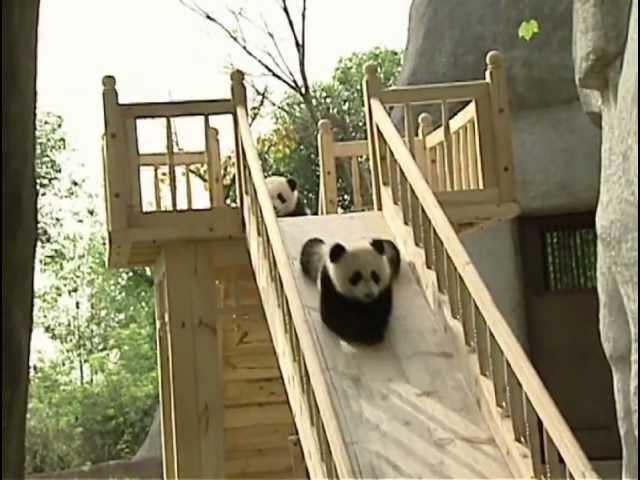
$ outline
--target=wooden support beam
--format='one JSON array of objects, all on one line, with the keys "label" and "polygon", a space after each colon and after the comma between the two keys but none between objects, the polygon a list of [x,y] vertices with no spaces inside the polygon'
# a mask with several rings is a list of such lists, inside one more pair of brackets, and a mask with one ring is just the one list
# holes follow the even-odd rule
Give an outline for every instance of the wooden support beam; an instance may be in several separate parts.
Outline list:
[{"label": "wooden support beam", "polygon": [[166,307],[168,327],[168,360],[173,411],[170,428],[173,434],[176,478],[221,478],[224,474],[223,406],[221,326],[217,323],[215,299],[214,273],[210,267],[209,257],[215,252],[214,242],[178,242],[164,246],[161,255],[166,285]]}]

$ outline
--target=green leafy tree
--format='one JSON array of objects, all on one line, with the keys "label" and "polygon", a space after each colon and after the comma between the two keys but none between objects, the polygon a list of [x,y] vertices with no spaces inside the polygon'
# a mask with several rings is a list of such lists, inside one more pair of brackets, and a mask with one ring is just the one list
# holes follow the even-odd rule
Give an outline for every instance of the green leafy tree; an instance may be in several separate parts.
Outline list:
[{"label": "green leafy tree", "polygon": [[39,117],[37,125],[37,183],[39,190],[39,238],[37,260],[40,280],[36,290],[34,314],[36,327],[45,331],[58,347],[56,357],[36,364],[32,371],[27,426],[27,470],[33,472],[52,471],[129,456],[135,452],[144,439],[157,404],[157,389],[152,280],[146,270],[114,271],[106,269],[104,227],[96,212],[96,199],[89,191],[84,180],[74,173],[78,166],[68,163],[62,118],[47,113]]},{"label": "green leafy tree", "polygon": [[[271,132],[258,138],[258,149],[263,161],[266,175],[276,173],[294,175],[303,186],[305,199],[312,211],[316,211],[319,185],[319,165],[317,143],[317,125],[305,104],[296,93],[287,93],[277,107],[270,113],[274,127]],[[366,139],[366,131],[363,108],[362,82],[365,63],[373,62],[378,65],[380,76],[384,85],[391,85],[397,77],[401,64],[401,55],[398,51],[374,47],[370,52],[356,53],[339,60],[330,81],[317,83],[312,86],[312,96],[314,104],[314,110],[319,118],[329,119],[332,123],[336,140]],[[349,173],[340,176],[338,185],[340,206],[345,210],[351,207],[351,195],[348,185],[340,180],[348,177]]]}]

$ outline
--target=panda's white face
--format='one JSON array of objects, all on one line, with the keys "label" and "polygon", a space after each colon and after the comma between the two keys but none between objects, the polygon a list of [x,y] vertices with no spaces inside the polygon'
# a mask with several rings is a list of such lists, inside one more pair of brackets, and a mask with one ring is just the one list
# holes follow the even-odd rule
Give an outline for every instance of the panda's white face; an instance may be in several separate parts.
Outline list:
[{"label": "panda's white face", "polygon": [[297,185],[294,179],[281,176],[272,176],[265,179],[268,191],[277,216],[285,216],[291,213],[295,208],[298,201],[298,196]]},{"label": "panda's white face", "polygon": [[358,245],[348,249],[338,242],[330,248],[327,264],[327,270],[337,291],[347,297],[366,303],[375,300],[379,295],[390,283],[392,274],[388,258],[384,255],[384,246],[374,241]]}]

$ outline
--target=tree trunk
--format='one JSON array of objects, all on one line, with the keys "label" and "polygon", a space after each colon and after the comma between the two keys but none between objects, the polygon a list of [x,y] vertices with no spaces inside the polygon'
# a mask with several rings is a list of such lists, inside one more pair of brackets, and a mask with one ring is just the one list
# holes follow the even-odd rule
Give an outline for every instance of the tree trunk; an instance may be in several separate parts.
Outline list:
[{"label": "tree trunk", "polygon": [[30,339],[32,330],[33,278],[36,237],[36,197],[34,163],[35,97],[37,28],[39,0],[3,0],[2,5],[2,220],[2,368],[3,410],[2,414],[3,478],[24,478],[25,442],[25,425],[28,389]]}]

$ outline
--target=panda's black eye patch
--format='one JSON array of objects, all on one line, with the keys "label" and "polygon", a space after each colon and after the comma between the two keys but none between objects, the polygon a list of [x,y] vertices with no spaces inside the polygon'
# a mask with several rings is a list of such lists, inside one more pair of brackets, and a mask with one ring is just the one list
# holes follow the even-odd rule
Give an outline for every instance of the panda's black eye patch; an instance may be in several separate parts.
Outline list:
[{"label": "panda's black eye patch", "polygon": [[363,278],[363,274],[359,271],[357,271],[353,273],[349,279],[349,283],[353,286],[355,286],[361,282]]},{"label": "panda's black eye patch", "polygon": [[283,204],[286,203],[287,200],[286,199],[282,193],[278,193],[277,197],[279,201]]},{"label": "panda's black eye patch", "polygon": [[372,271],[371,274],[371,279],[372,279],[374,283],[379,284],[381,280],[381,278],[379,274],[375,271]]}]

